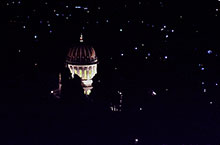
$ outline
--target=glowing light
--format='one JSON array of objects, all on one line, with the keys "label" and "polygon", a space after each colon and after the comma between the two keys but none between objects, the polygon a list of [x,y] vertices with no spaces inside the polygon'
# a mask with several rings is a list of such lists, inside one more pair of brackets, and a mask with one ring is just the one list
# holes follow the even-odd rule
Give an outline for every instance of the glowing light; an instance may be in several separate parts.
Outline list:
[{"label": "glowing light", "polygon": [[208,50],[207,52],[208,54],[212,54],[212,50]]},{"label": "glowing light", "polygon": [[88,71],[84,70],[84,77],[86,80],[87,76],[87,72]]},{"label": "glowing light", "polygon": [[82,70],[80,68],[79,72],[79,76],[82,77]]},{"label": "glowing light", "polygon": [[152,91],[152,96],[156,96],[157,95],[155,91]]},{"label": "glowing light", "polygon": [[76,9],[80,9],[82,7],[80,6],[75,6]]}]

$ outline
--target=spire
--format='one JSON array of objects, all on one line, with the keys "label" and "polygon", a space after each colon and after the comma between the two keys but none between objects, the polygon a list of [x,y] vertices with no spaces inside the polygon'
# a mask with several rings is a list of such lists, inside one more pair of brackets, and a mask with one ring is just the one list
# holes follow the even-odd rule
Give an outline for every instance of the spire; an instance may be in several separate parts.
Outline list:
[{"label": "spire", "polygon": [[81,32],[80,39],[81,44],[83,41],[83,36]]}]

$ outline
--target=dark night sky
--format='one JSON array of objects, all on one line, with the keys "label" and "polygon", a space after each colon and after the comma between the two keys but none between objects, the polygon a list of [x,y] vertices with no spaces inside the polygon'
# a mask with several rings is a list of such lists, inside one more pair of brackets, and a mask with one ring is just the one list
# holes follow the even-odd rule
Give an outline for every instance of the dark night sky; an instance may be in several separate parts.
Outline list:
[{"label": "dark night sky", "polygon": [[[107,0],[103,1],[75,0],[55,0],[51,1],[41,0],[30,1],[26,0],[7,0],[0,2],[0,31],[2,67],[0,107],[1,134],[3,145],[28,144],[54,145],[58,144],[65,145],[73,144],[88,145],[100,144],[104,145],[131,144],[181,144],[186,143],[197,144],[204,143],[215,144],[220,142],[220,98],[220,71],[219,67],[220,29],[220,1],[216,0],[203,2],[199,1],[190,2],[186,1],[150,0],[117,1]],[[66,55],[69,48],[78,44],[80,33],[83,33],[85,42],[94,46],[99,60],[98,73],[95,77],[91,96],[88,100],[81,93],[80,83],[75,80],[69,83],[69,87],[65,97],[60,100],[55,98],[50,94],[51,90],[56,88],[58,84],[58,73],[64,71],[64,64]],[[120,99],[120,95],[123,95],[123,103],[122,112],[112,112],[109,107]]]}]

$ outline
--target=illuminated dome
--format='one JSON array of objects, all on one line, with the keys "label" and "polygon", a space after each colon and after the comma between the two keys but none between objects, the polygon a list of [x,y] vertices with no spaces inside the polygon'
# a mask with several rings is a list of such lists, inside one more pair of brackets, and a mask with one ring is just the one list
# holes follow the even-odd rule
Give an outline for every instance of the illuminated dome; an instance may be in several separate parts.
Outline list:
[{"label": "illuminated dome", "polygon": [[97,74],[97,65],[98,61],[94,48],[90,46],[85,45],[81,42],[83,42],[83,38],[82,33],[80,39],[81,45],[78,45],[80,46],[70,48],[66,58],[66,67],[68,67],[72,75],[72,78],[74,78],[74,75],[78,75],[81,79],[81,84],[84,90],[84,94],[87,95],[88,95],[91,93],[93,80],[92,81],[93,77]]},{"label": "illuminated dome", "polygon": [[93,47],[82,44],[83,45],[78,45],[80,46],[70,48],[68,54],[67,53],[66,63],[71,64],[94,64],[98,62],[98,61],[95,51]]}]

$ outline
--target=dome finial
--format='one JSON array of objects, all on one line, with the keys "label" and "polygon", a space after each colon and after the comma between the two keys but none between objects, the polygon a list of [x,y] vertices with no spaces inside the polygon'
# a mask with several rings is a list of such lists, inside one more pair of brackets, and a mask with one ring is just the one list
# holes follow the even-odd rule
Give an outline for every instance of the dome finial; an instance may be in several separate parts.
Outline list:
[{"label": "dome finial", "polygon": [[83,36],[81,32],[80,38],[80,42],[83,42]]}]

